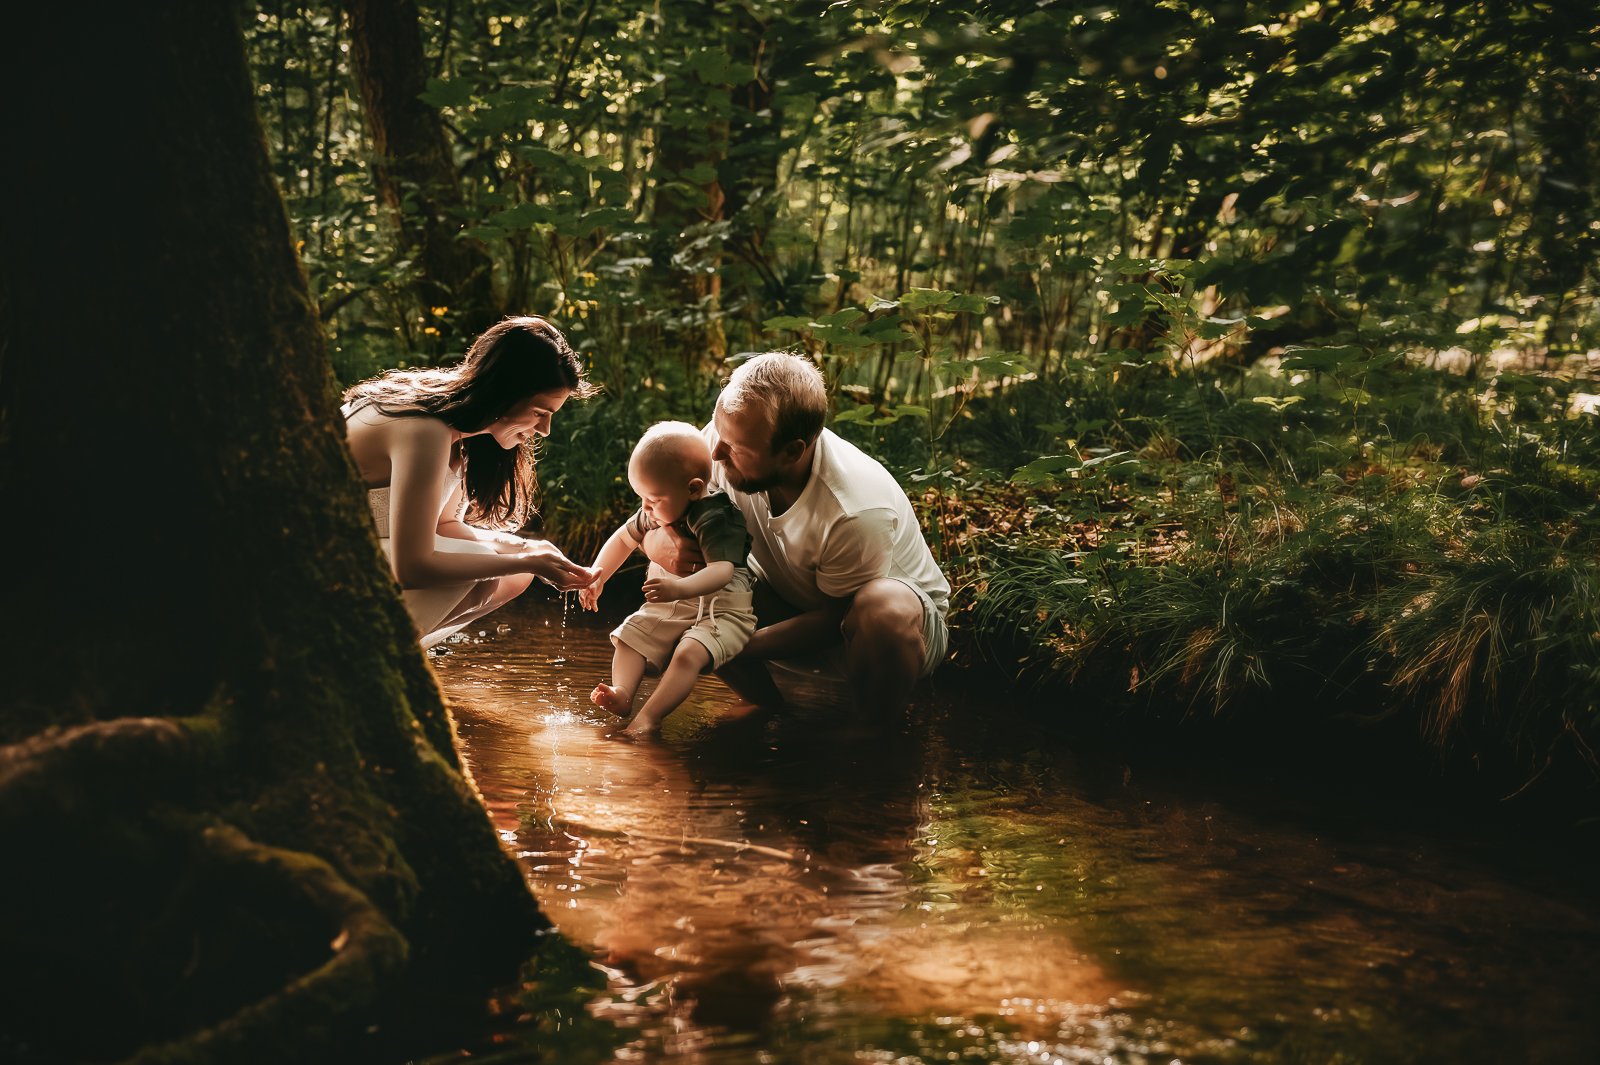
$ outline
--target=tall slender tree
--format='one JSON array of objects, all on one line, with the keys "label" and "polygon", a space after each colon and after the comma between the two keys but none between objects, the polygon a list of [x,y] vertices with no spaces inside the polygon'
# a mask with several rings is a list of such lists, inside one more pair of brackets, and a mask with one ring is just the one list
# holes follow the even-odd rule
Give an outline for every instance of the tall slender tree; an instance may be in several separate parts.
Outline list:
[{"label": "tall slender tree", "polygon": [[477,333],[499,314],[493,297],[491,259],[478,244],[459,238],[463,197],[447,134],[438,113],[421,99],[428,80],[417,7],[412,0],[344,0],[350,18],[351,58],[360,89],[372,146],[372,172],[382,200],[390,209],[405,243],[415,251],[421,268],[416,287],[425,309],[456,308],[456,320],[465,332]]},{"label": "tall slender tree", "polygon": [[[0,838],[8,870],[0,882],[0,1058],[20,1046],[46,1058],[111,1058],[145,1049],[147,1061],[304,1061],[345,1045],[406,988],[439,973],[478,975],[526,955],[544,921],[461,774],[439,694],[382,561],[343,437],[322,340],[257,123],[234,5],[183,0],[150,8],[108,8],[85,20],[76,9],[39,4],[18,15],[0,50],[0,84],[11,98],[49,84],[56,106],[17,110],[9,126],[16,153],[0,174],[0,474],[19,552],[6,584],[13,624],[0,648]],[[68,43],[78,62],[67,79],[57,64]],[[99,1024],[82,1024],[88,985]]]},{"label": "tall slender tree", "polygon": [[654,127],[652,289],[664,306],[670,307],[674,344],[689,367],[718,366],[727,346],[720,319],[720,238],[713,234],[724,218],[725,194],[717,170],[727,153],[730,81],[737,76],[718,37],[704,34],[705,27],[720,25],[715,5],[704,0],[675,0],[664,7],[657,40],[667,75]]}]

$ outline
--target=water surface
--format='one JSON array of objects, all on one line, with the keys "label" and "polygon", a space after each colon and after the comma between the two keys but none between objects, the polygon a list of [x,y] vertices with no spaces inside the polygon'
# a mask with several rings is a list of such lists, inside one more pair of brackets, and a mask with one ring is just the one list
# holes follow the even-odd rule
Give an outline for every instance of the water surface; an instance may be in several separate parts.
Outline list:
[{"label": "water surface", "polygon": [[1338,814],[1204,773],[1179,779],[1107,753],[1080,754],[1026,724],[1009,692],[955,692],[948,683],[919,695],[912,726],[886,737],[859,727],[835,690],[799,679],[794,690],[814,704],[780,720],[741,718],[730,692],[708,678],[652,744],[609,739],[615,719],[587,704],[587,691],[609,671],[610,650],[601,621],[535,603],[499,613],[433,659],[457,715],[464,756],[500,834],[553,922],[598,971],[596,993],[576,1006],[512,988],[500,1000],[501,1019],[470,1056],[501,1062],[1221,1062],[1600,1062],[1600,1025],[1590,1013],[1600,982],[1600,910],[1579,882],[1508,861],[1504,842],[1478,837],[1471,824]]}]

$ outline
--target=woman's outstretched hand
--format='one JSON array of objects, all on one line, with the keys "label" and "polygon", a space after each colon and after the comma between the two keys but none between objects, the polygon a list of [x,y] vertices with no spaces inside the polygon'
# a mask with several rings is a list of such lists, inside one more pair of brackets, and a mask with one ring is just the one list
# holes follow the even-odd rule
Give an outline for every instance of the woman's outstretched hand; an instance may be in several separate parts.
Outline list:
[{"label": "woman's outstretched hand", "polygon": [[524,551],[516,556],[525,563],[524,568],[539,579],[561,591],[569,591],[583,588],[594,582],[599,575],[598,568],[581,566],[568,558],[548,541],[529,540]]}]

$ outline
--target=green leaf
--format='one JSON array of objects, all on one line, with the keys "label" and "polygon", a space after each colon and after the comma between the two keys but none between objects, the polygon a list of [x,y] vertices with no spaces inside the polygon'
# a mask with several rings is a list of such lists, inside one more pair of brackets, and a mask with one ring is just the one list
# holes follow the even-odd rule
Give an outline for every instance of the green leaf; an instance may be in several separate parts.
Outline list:
[{"label": "green leaf", "polygon": [[488,224],[511,230],[525,228],[538,224],[548,224],[555,220],[556,213],[548,206],[524,202],[492,215],[486,220]]},{"label": "green leaf", "polygon": [[706,85],[731,84],[739,84],[750,79],[739,75],[742,64],[733,60],[724,49],[705,49],[689,56],[686,64]]},{"label": "green leaf", "polygon": [[538,145],[519,145],[512,151],[517,157],[538,167],[572,170],[580,165],[579,158],[568,152],[560,152]]},{"label": "green leaf", "polygon": [[1003,352],[981,357],[972,361],[971,365],[981,373],[995,377],[1016,376],[1027,371],[1027,363],[1019,353],[1007,353]]},{"label": "green leaf", "polygon": [[1106,314],[1103,319],[1104,324],[1111,327],[1119,327],[1132,325],[1142,320],[1146,314],[1142,301],[1124,300],[1119,303],[1117,310]]},{"label": "green leaf", "polygon": [[833,417],[834,423],[850,423],[865,422],[876,417],[876,410],[868,404],[861,404],[836,413]]},{"label": "green leaf", "polygon": [[1286,348],[1281,364],[1282,369],[1292,371],[1329,372],[1334,373],[1361,360],[1365,354],[1365,349],[1353,345],[1322,347],[1303,347],[1293,346]]},{"label": "green leaf", "polygon": [[902,315],[894,314],[874,320],[860,330],[861,334],[879,343],[890,343],[897,342],[905,337],[905,320]]},{"label": "green leaf", "polygon": [[1227,319],[1208,317],[1198,327],[1196,331],[1200,338],[1206,340],[1215,340],[1231,335],[1244,324],[1244,319]]},{"label": "green leaf", "polygon": [[765,320],[762,327],[766,330],[790,330],[797,331],[809,329],[812,323],[811,318],[804,316],[777,316]]},{"label": "green leaf", "polygon": [[707,185],[715,181],[718,175],[716,169],[708,163],[700,162],[688,169],[680,172],[679,177],[684,181],[697,185]]},{"label": "green leaf", "polygon": [[471,104],[473,96],[472,86],[464,80],[448,80],[434,77],[427,80],[424,92],[417,97],[423,102],[434,108],[463,108]]},{"label": "green leaf", "polygon": [[1040,457],[1015,470],[1011,477],[1011,482],[1019,484],[1037,484],[1050,482],[1056,480],[1059,474],[1080,468],[1083,464],[1076,455],[1057,455]]},{"label": "green leaf", "polygon": [[1000,303],[999,297],[987,297],[970,294],[959,294],[949,301],[947,309],[953,312],[972,313],[980,313],[986,311],[989,305]]},{"label": "green leaf", "polygon": [[857,333],[845,327],[812,323],[811,332],[814,339],[839,347],[850,348],[868,347],[879,342],[874,339]]},{"label": "green leaf", "polygon": [[913,288],[898,298],[901,306],[908,310],[923,310],[931,308],[944,308],[959,295],[952,291],[921,288]]},{"label": "green leaf", "polygon": [[1159,261],[1146,258],[1125,258],[1116,259],[1107,264],[1108,272],[1114,274],[1138,274],[1147,273],[1160,267]]},{"label": "green leaf", "polygon": [[825,326],[848,326],[864,317],[867,313],[856,307],[848,307],[836,312],[818,317],[816,323]]},{"label": "green leaf", "polygon": [[584,236],[598,229],[614,227],[623,223],[630,223],[634,220],[632,209],[620,206],[609,206],[594,209],[583,214],[578,220],[578,236]]},{"label": "green leaf", "polygon": [[[1096,456],[1081,463],[1083,469],[1090,468],[1124,459],[1133,453],[1126,451],[1116,451]],[[1133,459],[1117,463],[1118,466],[1138,465],[1138,460]]]}]

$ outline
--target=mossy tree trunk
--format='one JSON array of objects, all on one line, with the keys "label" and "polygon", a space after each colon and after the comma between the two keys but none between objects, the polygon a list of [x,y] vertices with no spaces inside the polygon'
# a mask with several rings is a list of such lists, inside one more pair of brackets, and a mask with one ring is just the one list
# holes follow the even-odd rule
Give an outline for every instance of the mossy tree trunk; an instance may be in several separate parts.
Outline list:
[{"label": "mossy tree trunk", "polygon": [[362,97],[367,128],[373,144],[372,173],[381,198],[390,209],[406,246],[412,248],[421,270],[416,284],[424,315],[431,316],[436,308],[449,308],[451,317],[467,335],[475,335],[498,318],[491,283],[491,259],[478,244],[458,238],[463,198],[446,131],[438,113],[420,98],[428,79],[416,4],[411,0],[344,0],[351,27],[351,57]]},{"label": "mossy tree trunk", "polygon": [[6,577],[9,630],[0,648],[0,1004],[0,1057],[24,1047],[40,1057],[247,1062],[315,1059],[368,1025],[403,991],[440,979],[507,977],[545,923],[460,771],[440,695],[382,562],[336,411],[333,381],[257,120],[234,5],[185,0],[82,11],[69,5],[29,5],[0,43],[0,81],[9,99],[50,99],[12,112],[10,160],[0,174],[0,482],[14,546]]}]

